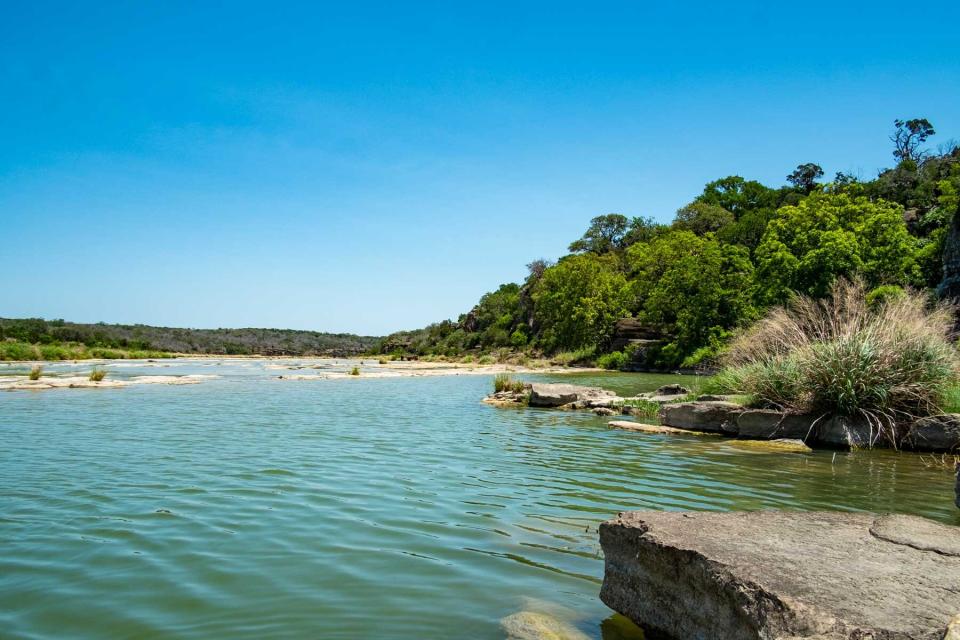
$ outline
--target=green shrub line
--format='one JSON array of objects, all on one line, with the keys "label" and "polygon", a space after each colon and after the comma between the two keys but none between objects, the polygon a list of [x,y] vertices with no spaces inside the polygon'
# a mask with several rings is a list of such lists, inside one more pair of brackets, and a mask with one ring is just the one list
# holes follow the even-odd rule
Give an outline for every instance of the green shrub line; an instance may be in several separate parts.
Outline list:
[{"label": "green shrub line", "polygon": [[90,347],[77,343],[43,344],[34,344],[17,341],[6,340],[0,342],[0,361],[56,361],[102,359],[151,359],[174,358],[177,354],[152,350],[104,348],[105,347]]}]

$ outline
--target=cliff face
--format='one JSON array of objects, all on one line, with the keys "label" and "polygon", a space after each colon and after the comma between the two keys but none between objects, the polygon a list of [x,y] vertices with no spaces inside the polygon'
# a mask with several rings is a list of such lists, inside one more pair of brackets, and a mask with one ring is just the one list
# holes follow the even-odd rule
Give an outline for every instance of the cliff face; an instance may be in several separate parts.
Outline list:
[{"label": "cliff face", "polygon": [[960,211],[953,218],[945,244],[943,255],[943,280],[938,287],[938,293],[941,298],[952,300],[960,300],[960,219]]}]

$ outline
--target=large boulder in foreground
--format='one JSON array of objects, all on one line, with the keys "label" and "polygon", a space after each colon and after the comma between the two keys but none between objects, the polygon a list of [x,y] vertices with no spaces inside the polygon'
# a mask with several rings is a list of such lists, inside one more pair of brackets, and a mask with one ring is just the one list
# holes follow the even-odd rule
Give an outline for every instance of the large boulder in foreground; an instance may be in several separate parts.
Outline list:
[{"label": "large boulder in foreground", "polygon": [[557,407],[578,402],[585,402],[617,397],[614,392],[599,388],[560,383],[553,384],[549,383],[532,383],[529,398],[529,406],[538,407]]},{"label": "large boulder in foreground", "polygon": [[722,401],[695,401],[662,405],[658,416],[662,424],[671,427],[696,431],[720,432],[735,434],[737,430],[737,416],[746,409],[742,406],[734,403]]},{"label": "large boulder in foreground", "polygon": [[952,617],[960,611],[960,529],[914,516],[881,516],[859,513],[813,513],[768,511],[723,513],[662,512],[628,512],[600,526],[600,541],[605,557],[605,576],[600,596],[604,603],[642,626],[679,639],[759,640],[800,638],[898,640],[941,640]]},{"label": "large boulder in foreground", "polygon": [[748,409],[739,414],[736,419],[738,436],[742,438],[767,439],[793,439],[806,440],[808,436],[812,434],[816,417],[809,415],[790,414],[775,410],[761,409]]}]

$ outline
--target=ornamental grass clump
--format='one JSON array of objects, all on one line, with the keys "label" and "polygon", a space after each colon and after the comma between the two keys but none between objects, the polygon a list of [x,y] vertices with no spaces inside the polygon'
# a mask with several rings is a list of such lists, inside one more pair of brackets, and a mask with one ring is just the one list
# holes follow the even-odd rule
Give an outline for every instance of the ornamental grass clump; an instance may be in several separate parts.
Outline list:
[{"label": "ornamental grass clump", "polygon": [[841,280],[834,285],[829,296],[821,300],[796,295],[786,306],[773,309],[768,315],[733,341],[726,359],[726,367],[716,380],[730,391],[752,394],[760,401],[792,412],[860,418],[877,427],[877,433],[896,443],[895,425],[913,418],[940,412],[956,383],[960,363],[953,341],[954,308],[944,303],[934,304],[923,294],[912,290],[870,305],[862,282]]},{"label": "ornamental grass clump", "polygon": [[494,382],[494,389],[496,393],[505,392],[511,392],[519,394],[525,392],[525,386],[523,382],[519,380],[513,380],[509,374],[503,373],[495,375]]}]

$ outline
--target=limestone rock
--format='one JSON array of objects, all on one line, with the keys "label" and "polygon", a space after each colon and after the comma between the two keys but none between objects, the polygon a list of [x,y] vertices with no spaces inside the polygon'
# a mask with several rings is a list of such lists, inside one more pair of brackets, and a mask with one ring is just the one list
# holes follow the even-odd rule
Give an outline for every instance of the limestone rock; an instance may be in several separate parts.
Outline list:
[{"label": "limestone rock", "polygon": [[809,453],[814,451],[800,439],[783,439],[757,440],[741,439],[739,440],[733,440],[728,444],[748,450],[760,452],[781,453]]},{"label": "limestone rock", "polygon": [[506,617],[501,620],[501,627],[507,636],[507,640],[589,640],[588,636],[570,624],[552,616],[544,613],[532,611],[522,611]]},{"label": "limestone rock", "polygon": [[927,417],[916,420],[910,427],[905,439],[904,444],[909,448],[922,451],[947,452],[960,450],[960,414],[946,414]]},{"label": "limestone rock", "polygon": [[880,516],[862,513],[813,513],[766,511],[722,513],[662,512],[629,512],[600,526],[600,539],[605,557],[605,573],[601,596],[604,603],[643,626],[676,638],[747,640],[820,637],[853,640],[939,640],[960,608],[960,529],[912,516]]},{"label": "limestone rock", "polygon": [[710,435],[710,432],[693,431],[684,429],[680,429],[662,425],[654,425],[629,421],[617,420],[608,422],[609,427],[647,433],[685,435]]},{"label": "limestone rock", "polygon": [[817,423],[816,432],[816,441],[821,444],[846,449],[869,448],[877,444],[880,439],[877,425],[872,425],[865,421],[841,416],[833,416],[821,420]]},{"label": "limestone rock", "polygon": [[774,410],[758,409],[750,409],[742,412],[737,418],[738,435],[741,437],[762,439],[781,438],[806,440],[808,436],[812,434],[812,427],[818,416],[789,414]]},{"label": "limestone rock", "polygon": [[610,416],[617,415],[617,411],[611,408],[602,406],[600,407],[596,407],[592,409],[593,413],[599,416]]},{"label": "limestone rock", "polygon": [[559,383],[555,384],[547,383],[532,383],[528,405],[535,407],[558,407],[574,403],[616,397],[615,393],[599,388]]},{"label": "limestone rock", "polygon": [[695,401],[663,405],[660,410],[660,420],[664,425],[682,429],[698,431],[733,433],[737,432],[736,424],[737,416],[744,411],[744,407],[735,403],[711,401],[705,402]]},{"label": "limestone rock", "polygon": [[660,387],[655,390],[654,395],[659,396],[669,396],[686,395],[692,392],[688,389],[679,384],[668,384]]}]

